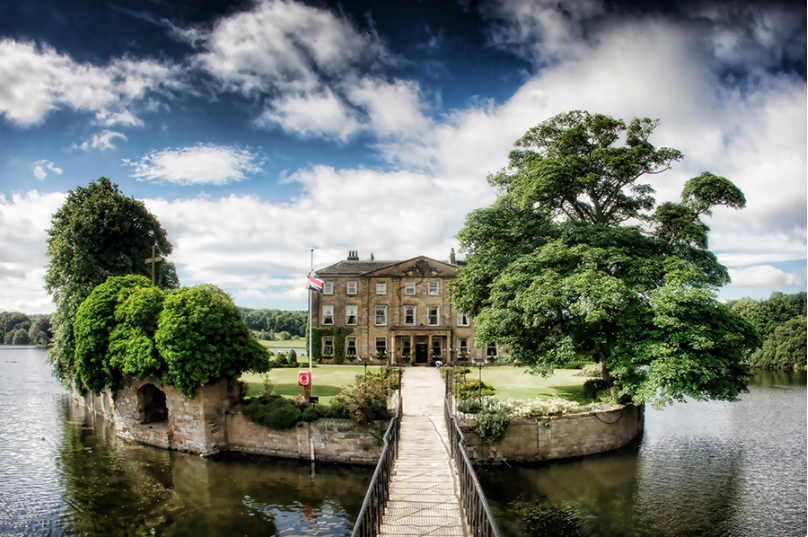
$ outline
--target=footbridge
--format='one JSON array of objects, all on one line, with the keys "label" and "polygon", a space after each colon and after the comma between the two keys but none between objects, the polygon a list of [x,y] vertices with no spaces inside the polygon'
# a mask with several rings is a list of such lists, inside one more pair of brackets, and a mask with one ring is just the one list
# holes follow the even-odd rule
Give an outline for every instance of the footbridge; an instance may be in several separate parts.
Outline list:
[{"label": "footbridge", "polygon": [[462,447],[463,438],[451,415],[448,398],[438,372],[432,368],[415,367],[407,369],[402,381],[399,407],[404,412],[398,412],[385,435],[385,446],[353,533],[355,537],[439,536],[444,537],[500,537],[473,469]]}]

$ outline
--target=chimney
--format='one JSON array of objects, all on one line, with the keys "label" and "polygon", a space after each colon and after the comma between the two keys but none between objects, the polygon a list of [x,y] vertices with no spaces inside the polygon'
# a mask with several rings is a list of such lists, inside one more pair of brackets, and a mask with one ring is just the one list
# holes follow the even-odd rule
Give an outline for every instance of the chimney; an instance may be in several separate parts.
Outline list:
[{"label": "chimney", "polygon": [[349,251],[348,254],[347,260],[352,261],[358,261],[359,259],[358,255],[358,251]]},{"label": "chimney", "polygon": [[456,265],[456,257],[454,248],[452,248],[450,252],[449,260],[449,264],[454,265]]},{"label": "chimney", "polygon": [[370,260],[372,261],[376,260],[375,259],[373,252],[371,252],[370,255]]}]

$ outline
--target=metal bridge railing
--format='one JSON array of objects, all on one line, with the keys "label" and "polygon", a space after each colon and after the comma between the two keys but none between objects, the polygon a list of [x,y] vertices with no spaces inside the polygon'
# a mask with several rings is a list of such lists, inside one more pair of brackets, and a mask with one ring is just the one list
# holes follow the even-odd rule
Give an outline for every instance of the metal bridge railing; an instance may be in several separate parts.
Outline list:
[{"label": "metal bridge railing", "polygon": [[383,449],[352,533],[352,537],[376,537],[379,531],[389,495],[389,487],[393,466],[398,454],[398,446],[400,435],[402,412],[401,379],[401,373],[399,369],[399,387],[397,394],[395,413],[389,424],[383,439]]},{"label": "metal bridge railing", "polygon": [[451,391],[452,369],[446,369],[446,388],[444,412],[446,427],[449,435],[451,454],[456,466],[460,483],[461,498],[467,521],[474,537],[500,537],[500,533],[478,479],[465,450],[465,437],[459,427],[452,411],[453,395]]}]

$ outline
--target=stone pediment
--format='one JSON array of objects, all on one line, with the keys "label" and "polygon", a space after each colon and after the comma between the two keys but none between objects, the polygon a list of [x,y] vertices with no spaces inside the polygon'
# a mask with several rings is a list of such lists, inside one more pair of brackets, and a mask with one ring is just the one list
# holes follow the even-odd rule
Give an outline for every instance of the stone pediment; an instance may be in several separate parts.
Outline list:
[{"label": "stone pediment", "polygon": [[419,278],[430,277],[435,278],[456,276],[459,269],[455,266],[423,256],[421,256],[392,265],[367,274],[370,277],[404,277]]}]

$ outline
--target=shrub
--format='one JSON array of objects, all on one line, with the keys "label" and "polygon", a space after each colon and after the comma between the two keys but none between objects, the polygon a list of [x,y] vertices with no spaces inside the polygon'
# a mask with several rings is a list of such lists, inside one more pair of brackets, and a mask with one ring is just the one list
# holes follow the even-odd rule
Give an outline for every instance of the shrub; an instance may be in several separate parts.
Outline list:
[{"label": "shrub", "polygon": [[286,331],[281,331],[281,332],[277,334],[279,340],[285,341],[291,339],[291,335],[290,332]]},{"label": "shrub", "polygon": [[602,376],[602,364],[598,363],[591,363],[582,368],[582,372],[583,376],[600,379]]},{"label": "shrub", "polygon": [[587,380],[584,384],[584,396],[591,399],[597,399],[600,393],[604,390],[608,388],[608,383],[601,379],[593,379]]},{"label": "shrub", "polygon": [[387,409],[387,389],[381,377],[368,377],[363,380],[351,385],[332,399],[331,406],[332,416],[349,419],[357,423],[366,424],[378,419],[389,419],[390,415]]},{"label": "shrub", "polygon": [[295,350],[291,349],[288,356],[288,363],[291,364],[297,364],[297,355]]},{"label": "shrub", "polygon": [[467,399],[472,397],[476,397],[480,395],[487,396],[485,395],[492,396],[496,393],[492,386],[480,381],[471,381],[464,384],[456,384],[452,389],[453,394],[460,399]]},{"label": "shrub", "polygon": [[579,403],[563,399],[556,396],[552,399],[542,400],[538,398],[530,400],[511,399],[501,404],[501,409],[505,411],[511,416],[515,418],[525,418],[567,413],[575,411],[579,409]]},{"label": "shrub", "polygon": [[249,420],[266,427],[277,430],[286,429],[292,427],[298,420],[301,416],[301,412],[297,405],[292,400],[286,399],[281,396],[268,394],[264,394],[259,397],[252,400],[248,406],[244,408],[243,415]]},{"label": "shrub", "polygon": [[483,407],[480,401],[476,399],[466,399],[460,401],[457,405],[457,411],[461,413],[470,414],[476,414],[480,412]]},{"label": "shrub", "polygon": [[288,364],[287,356],[282,352],[278,352],[278,353],[275,360],[275,364],[280,366],[284,366]]},{"label": "shrub", "polygon": [[507,429],[509,425],[509,418],[507,413],[501,410],[485,410],[477,414],[476,418],[477,424],[473,430],[485,440],[491,444],[499,442]]}]

